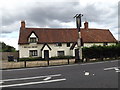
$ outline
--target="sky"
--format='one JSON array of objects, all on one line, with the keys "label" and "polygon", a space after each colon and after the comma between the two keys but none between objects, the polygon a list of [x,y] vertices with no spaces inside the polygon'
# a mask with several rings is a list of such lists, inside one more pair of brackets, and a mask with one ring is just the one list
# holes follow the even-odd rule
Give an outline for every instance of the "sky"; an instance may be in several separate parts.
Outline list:
[{"label": "sky", "polygon": [[87,21],[89,22],[89,28],[96,28],[105,29],[109,29],[115,38],[118,40],[118,34],[120,34],[120,32],[118,32],[118,27],[120,24],[120,22],[118,26],[118,15],[119,17],[118,6],[119,0],[0,0],[1,5],[0,6],[0,30],[0,41],[2,41],[9,45],[14,46],[18,51],[18,40],[19,36],[20,24],[22,20],[25,20],[26,24],[26,27],[45,28],[76,28],[76,25],[75,20],[73,17],[77,14],[83,13],[82,22],[82,27],[84,27],[84,22]]}]

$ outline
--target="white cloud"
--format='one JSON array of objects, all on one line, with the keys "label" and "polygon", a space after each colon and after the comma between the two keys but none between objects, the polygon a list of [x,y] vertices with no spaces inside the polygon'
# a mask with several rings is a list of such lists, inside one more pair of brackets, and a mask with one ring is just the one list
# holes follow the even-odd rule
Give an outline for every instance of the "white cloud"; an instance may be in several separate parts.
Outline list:
[{"label": "white cloud", "polygon": [[[0,2],[2,6],[0,6],[0,9],[2,9],[2,27],[0,27],[2,31],[2,38],[0,38],[0,39],[10,45],[12,45],[17,48],[19,30],[20,26],[20,21],[22,20],[26,20],[27,26],[32,27],[53,27],[51,28],[58,27],[62,27],[67,28],[71,27],[72,28],[76,27],[75,23],[75,19],[72,17],[77,13],[83,13],[84,15],[84,17],[82,17],[82,21],[83,21],[87,20],[89,23],[89,27],[96,28],[103,28],[110,29],[116,38],[117,40],[118,34],[118,30],[117,32],[118,24],[117,26],[118,20],[117,21],[118,13],[117,7],[118,3],[119,0],[0,0]],[[11,42],[15,42],[14,44]],[[0,16],[1,18],[1,13]],[[84,23],[82,26],[83,27]]]},{"label": "white cloud", "polygon": [[76,26],[75,22],[69,22],[67,23],[61,23],[61,26],[65,28],[67,27],[70,28],[75,28]]},{"label": "white cloud", "polygon": [[6,26],[5,24],[4,26],[2,25],[1,29],[3,34],[4,33],[9,33],[18,31],[20,28],[20,21],[16,21],[16,22],[10,24]]}]

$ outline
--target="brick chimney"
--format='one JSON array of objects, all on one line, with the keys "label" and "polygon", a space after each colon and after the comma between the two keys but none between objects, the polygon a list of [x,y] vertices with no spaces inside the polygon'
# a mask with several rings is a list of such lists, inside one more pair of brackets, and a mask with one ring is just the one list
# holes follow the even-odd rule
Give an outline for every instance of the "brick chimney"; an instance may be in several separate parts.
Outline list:
[{"label": "brick chimney", "polygon": [[88,22],[86,20],[84,24],[84,29],[87,30],[88,30]]},{"label": "brick chimney", "polygon": [[21,29],[25,29],[25,21],[21,21]]}]

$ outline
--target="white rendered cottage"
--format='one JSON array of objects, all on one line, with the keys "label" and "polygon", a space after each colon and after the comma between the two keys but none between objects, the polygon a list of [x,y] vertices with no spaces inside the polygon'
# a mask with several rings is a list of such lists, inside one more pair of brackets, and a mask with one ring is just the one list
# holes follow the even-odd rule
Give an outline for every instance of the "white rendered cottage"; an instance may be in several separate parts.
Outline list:
[{"label": "white rendered cottage", "polygon": [[[76,28],[27,28],[25,25],[25,21],[21,21],[21,24],[19,38],[18,45],[19,43],[19,57],[21,58],[36,57],[40,57],[44,58],[47,52],[47,56],[48,54],[51,59],[51,57],[62,56],[75,56],[75,50],[77,47],[78,32],[77,32]],[[84,48],[85,47],[89,47],[93,45],[102,45],[100,46],[107,45],[112,45],[116,44],[117,41],[116,40],[112,34],[108,29],[98,29],[88,28],[88,22],[85,22],[84,24],[84,28],[81,29],[82,40]]]}]

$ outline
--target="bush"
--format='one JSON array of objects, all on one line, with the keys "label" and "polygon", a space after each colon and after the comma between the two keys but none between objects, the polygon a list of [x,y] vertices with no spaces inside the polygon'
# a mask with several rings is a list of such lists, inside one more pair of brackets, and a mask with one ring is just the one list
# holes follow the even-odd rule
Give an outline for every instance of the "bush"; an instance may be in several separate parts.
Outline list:
[{"label": "bush", "polygon": [[87,47],[83,48],[83,58],[87,58],[91,59],[96,58],[115,58],[120,57],[120,44],[116,44],[118,45],[108,46],[97,46]]},{"label": "bush", "polygon": [[32,58],[19,58],[19,61],[35,61],[44,60],[40,57],[36,57]]},{"label": "bush", "polygon": [[[33,58],[19,58],[19,61],[37,61],[44,60],[44,58],[39,57],[35,57]],[[59,56],[57,57],[51,57],[50,60],[65,59],[71,59],[75,57],[71,56]]]},{"label": "bush", "polygon": [[75,57],[71,56],[57,56],[55,57],[51,57],[50,60],[63,59],[71,59]]}]

